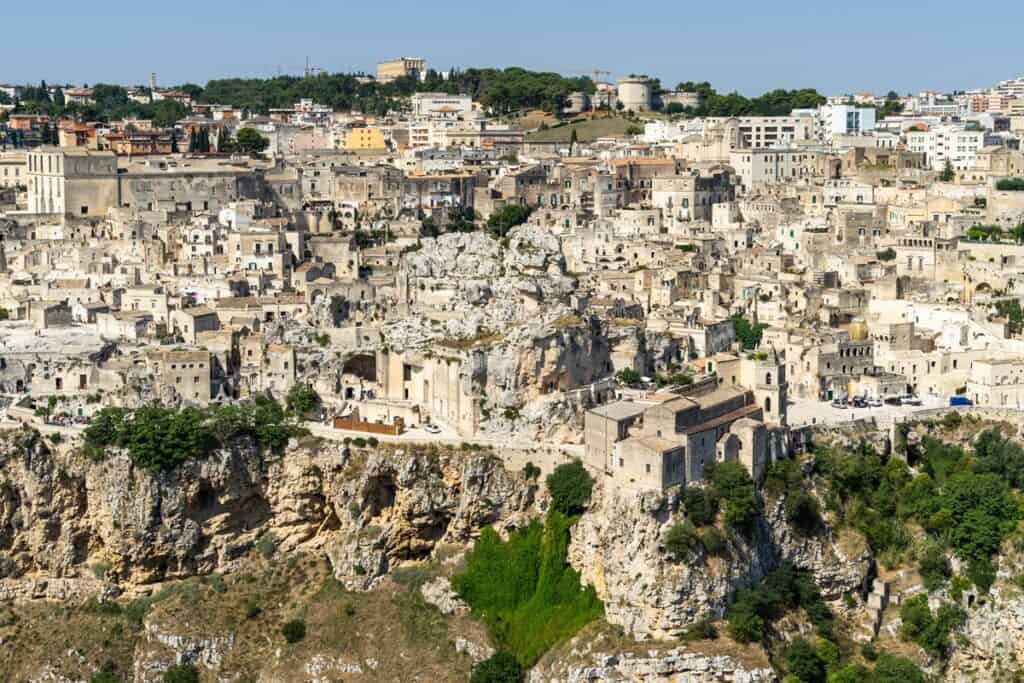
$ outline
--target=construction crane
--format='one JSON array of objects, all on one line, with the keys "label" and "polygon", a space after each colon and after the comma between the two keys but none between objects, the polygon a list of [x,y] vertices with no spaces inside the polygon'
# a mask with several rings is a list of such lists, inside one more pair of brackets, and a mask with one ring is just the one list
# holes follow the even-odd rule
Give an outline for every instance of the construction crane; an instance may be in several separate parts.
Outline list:
[{"label": "construction crane", "polygon": [[602,76],[609,80],[613,73],[610,70],[590,67],[556,67],[552,70],[562,74],[583,75],[590,76],[595,83],[603,81]]},{"label": "construction crane", "polygon": [[277,75],[280,76],[300,71],[304,72],[304,77],[308,78],[313,75],[317,75],[323,71],[322,67],[315,65],[311,65],[307,56],[305,65],[276,65]]}]

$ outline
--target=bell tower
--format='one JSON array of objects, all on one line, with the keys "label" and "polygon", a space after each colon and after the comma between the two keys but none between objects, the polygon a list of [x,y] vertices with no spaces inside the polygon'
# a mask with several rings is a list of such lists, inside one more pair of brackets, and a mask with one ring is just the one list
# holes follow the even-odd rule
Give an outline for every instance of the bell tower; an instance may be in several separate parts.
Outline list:
[{"label": "bell tower", "polygon": [[756,401],[763,411],[765,423],[783,425],[787,425],[787,384],[785,372],[785,364],[781,362],[774,347],[770,346],[767,351],[757,356],[755,362],[755,384],[753,391]]}]

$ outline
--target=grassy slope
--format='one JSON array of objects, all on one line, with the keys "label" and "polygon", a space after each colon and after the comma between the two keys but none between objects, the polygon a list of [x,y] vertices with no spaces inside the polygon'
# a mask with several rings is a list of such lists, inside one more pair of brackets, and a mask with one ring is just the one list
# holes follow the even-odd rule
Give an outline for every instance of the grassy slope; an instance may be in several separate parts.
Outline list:
[{"label": "grassy slope", "polygon": [[534,132],[527,135],[527,142],[560,142],[569,143],[573,129],[577,130],[577,138],[579,142],[591,142],[602,136],[624,134],[629,127],[639,125],[624,118],[598,118],[551,128]]},{"label": "grassy slope", "polygon": [[[359,664],[364,670],[358,681],[408,681],[467,680],[471,665],[469,658],[455,651],[454,639],[461,636],[479,643],[488,642],[483,627],[466,617],[445,617],[423,601],[418,592],[388,580],[369,593],[350,593],[330,576],[323,559],[293,555],[286,560],[268,561],[254,558],[247,570],[221,578],[192,579],[172,584],[147,601],[136,602],[133,607],[88,605],[71,607],[41,604],[0,608],[0,669],[16,681],[38,673],[43,665],[70,678],[86,679],[108,661],[120,672],[130,672],[137,645],[159,657],[167,655],[160,644],[145,643],[141,616],[164,632],[195,637],[223,637],[234,633],[235,641],[224,660],[221,674],[240,680],[255,680],[261,675],[285,682],[307,680],[306,666],[318,654],[328,663],[321,675],[333,675],[346,681],[353,674],[330,668],[333,661]],[[307,623],[307,638],[290,646],[281,635],[282,624],[298,617]],[[367,668],[367,660],[376,660],[376,669]]]}]

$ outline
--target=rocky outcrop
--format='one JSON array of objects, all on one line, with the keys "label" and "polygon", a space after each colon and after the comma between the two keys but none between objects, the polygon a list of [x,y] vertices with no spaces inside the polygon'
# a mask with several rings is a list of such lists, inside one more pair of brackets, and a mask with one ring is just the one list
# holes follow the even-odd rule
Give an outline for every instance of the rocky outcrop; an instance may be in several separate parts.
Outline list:
[{"label": "rocky outcrop", "polygon": [[677,637],[697,620],[721,618],[735,590],[758,580],[787,560],[814,573],[828,598],[862,587],[869,565],[869,556],[846,557],[827,530],[816,536],[803,537],[786,524],[780,505],[772,506],[749,540],[736,533],[728,537],[726,551],[715,557],[696,551],[688,561],[673,562],[662,548],[662,539],[679,511],[678,493],[605,492],[574,528],[569,553],[571,563],[580,571],[584,582],[592,583],[605,604],[606,619],[635,637],[660,639]]},{"label": "rocky outcrop", "polygon": [[763,649],[755,645],[739,645],[727,642],[680,644],[632,643],[604,625],[592,625],[541,658],[528,677],[529,683],[571,683],[643,681],[647,683],[720,683],[725,680],[737,683],[770,683],[778,680]]},{"label": "rocky outcrop", "polygon": [[102,462],[91,462],[70,448],[49,452],[39,440],[16,434],[0,437],[0,594],[12,598],[97,593],[105,583],[140,584],[231,570],[258,541],[261,550],[323,549],[334,565],[337,577],[353,589],[366,589],[394,563],[427,558],[437,543],[468,542],[481,526],[493,523],[519,524],[533,504],[533,488],[518,475],[507,473],[496,459],[481,453],[375,450],[353,451],[312,439],[291,445],[282,456],[269,456],[245,441],[169,472],[150,472],[136,467],[126,455],[113,453]]},{"label": "rocky outcrop", "polygon": [[1024,598],[1015,589],[997,586],[986,601],[967,610],[967,619],[961,630],[962,638],[954,638],[954,648],[946,670],[946,680],[958,683],[986,680],[1013,680],[1018,670],[1017,663],[1024,652]]},{"label": "rocky outcrop", "polygon": [[747,668],[735,659],[727,656],[710,656],[682,651],[677,649],[658,655],[649,656],[623,655],[596,655],[586,664],[558,667],[555,671],[533,670],[529,677],[530,683],[588,683],[592,681],[624,682],[633,681],[643,681],[647,683],[673,683],[680,680],[689,683],[718,683],[722,681],[730,681],[734,683],[772,683],[779,679],[770,667]]}]

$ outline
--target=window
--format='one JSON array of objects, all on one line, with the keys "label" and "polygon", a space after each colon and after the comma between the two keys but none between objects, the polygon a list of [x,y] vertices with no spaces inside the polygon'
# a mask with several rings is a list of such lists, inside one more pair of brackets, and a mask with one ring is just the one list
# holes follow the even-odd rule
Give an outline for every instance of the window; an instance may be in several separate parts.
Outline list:
[{"label": "window", "polygon": [[764,403],[764,408],[766,413],[771,413],[771,399],[770,397],[766,397]]},{"label": "window", "polygon": [[87,215],[89,211],[87,206],[82,206],[81,205],[80,210],[81,215]]}]

